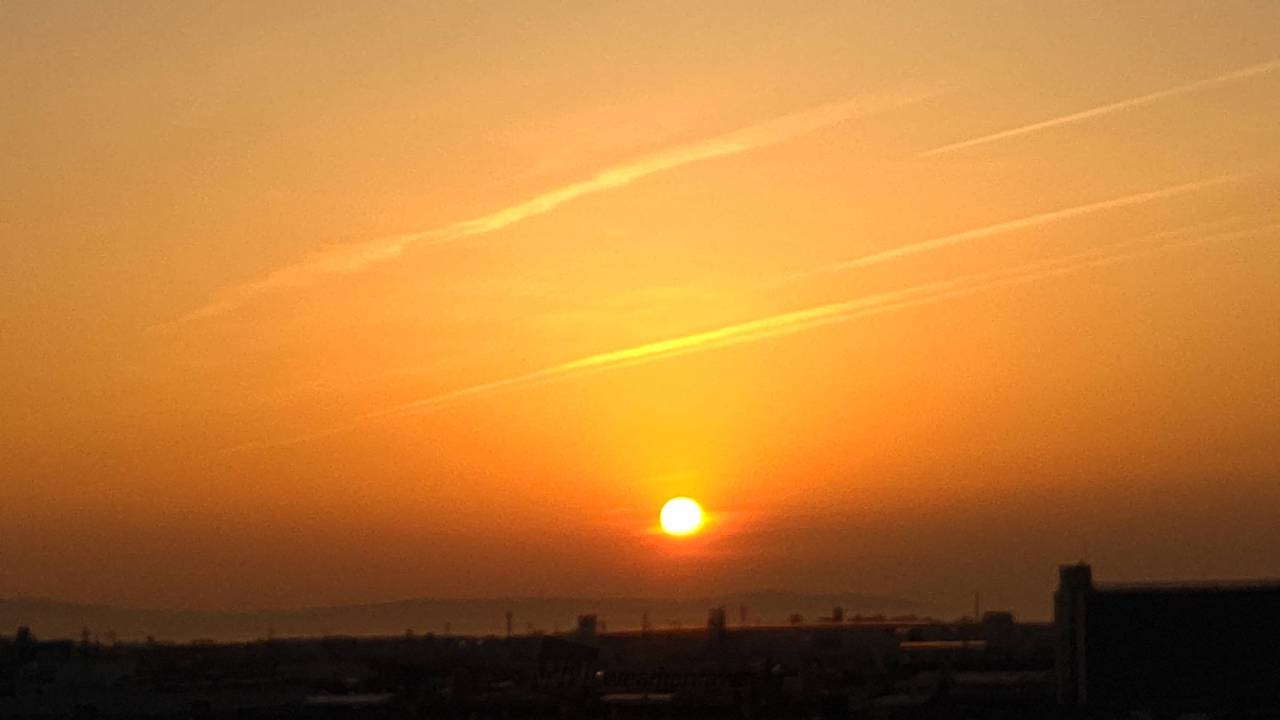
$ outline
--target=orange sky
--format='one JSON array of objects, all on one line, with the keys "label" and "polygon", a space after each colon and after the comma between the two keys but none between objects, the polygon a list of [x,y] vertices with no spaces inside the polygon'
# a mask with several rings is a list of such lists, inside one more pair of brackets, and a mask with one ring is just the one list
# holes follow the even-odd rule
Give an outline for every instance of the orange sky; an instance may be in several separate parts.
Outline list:
[{"label": "orange sky", "polygon": [[[769,588],[890,593],[958,611],[981,588],[987,604],[1044,617],[1057,563],[1086,557],[1111,578],[1280,575],[1280,44],[1280,9],[1274,3],[1075,3],[1067,5],[776,3],[506,3],[433,7],[419,3],[47,4],[0,4],[0,504],[0,593],[159,607],[238,608],[384,600],[412,596],[690,594]],[[652,534],[663,499],[695,496],[713,516],[705,532],[684,541]]]}]

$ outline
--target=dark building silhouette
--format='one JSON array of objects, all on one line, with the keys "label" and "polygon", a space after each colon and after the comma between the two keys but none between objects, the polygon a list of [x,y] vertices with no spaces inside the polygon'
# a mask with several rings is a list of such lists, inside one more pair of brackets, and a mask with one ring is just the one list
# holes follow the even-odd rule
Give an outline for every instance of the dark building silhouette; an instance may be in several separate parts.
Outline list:
[{"label": "dark building silhouette", "polygon": [[577,628],[574,634],[575,638],[580,641],[589,643],[594,641],[597,635],[598,625],[598,617],[594,614],[580,614],[577,619]]},{"label": "dark building silhouette", "polygon": [[1060,585],[1055,595],[1056,655],[1059,703],[1068,707],[1116,710],[1144,710],[1167,713],[1210,710],[1280,708],[1280,582],[1180,584],[1094,584],[1090,566],[1079,564],[1060,568]]},{"label": "dark building silhouette", "polygon": [[553,667],[557,669],[570,668],[574,670],[578,670],[595,661],[599,655],[599,649],[592,646],[553,636],[543,636],[539,640],[538,663],[544,668]]},{"label": "dark building silhouette", "polygon": [[725,607],[716,607],[709,610],[707,623],[708,637],[713,641],[722,641],[726,635],[727,625],[727,617]]}]

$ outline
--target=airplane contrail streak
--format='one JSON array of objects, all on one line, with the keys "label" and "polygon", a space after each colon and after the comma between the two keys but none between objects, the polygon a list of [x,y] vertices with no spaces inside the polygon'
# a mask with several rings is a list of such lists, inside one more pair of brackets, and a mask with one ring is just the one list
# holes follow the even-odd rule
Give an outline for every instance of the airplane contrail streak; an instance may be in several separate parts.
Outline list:
[{"label": "airplane contrail streak", "polygon": [[1213,77],[1184,84],[1027,125],[940,146],[920,153],[918,157],[930,157],[1064,125],[1157,102],[1165,99],[1196,92],[1204,89],[1269,73],[1280,69],[1280,59],[1275,59]]},{"label": "airplane contrail streak", "polygon": [[1098,212],[1164,199],[1241,179],[1244,175],[1223,175],[1202,180],[1108,199],[1031,215],[933,238],[873,253],[849,260],[795,273],[763,283],[762,287],[774,287],[819,275],[865,267],[973,240],[1066,220]]},{"label": "airplane contrail streak", "polygon": [[427,412],[470,399],[519,388],[534,386],[713,349],[763,341],[829,325],[950,300],[1000,288],[1015,286],[1162,253],[1189,246],[1240,239],[1280,230],[1280,222],[1244,229],[1201,235],[1194,234],[1236,219],[1195,225],[1141,236],[1135,239],[995,271],[967,275],[845,301],[812,307],[623,349],[596,354],[526,373],[443,393],[376,412],[364,414],[339,427],[275,441],[255,441],[231,448],[227,452],[288,446],[353,430],[377,421]]},{"label": "airplane contrail streak", "polygon": [[554,189],[530,199],[482,216],[433,229],[384,237],[360,243],[336,246],[316,253],[295,264],[272,272],[261,279],[227,289],[211,302],[177,319],[176,324],[220,315],[238,308],[266,293],[282,289],[306,286],[324,278],[352,274],[395,260],[412,246],[441,245],[498,231],[526,219],[547,213],[575,199],[628,185],[640,179],[697,162],[734,155],[775,144],[842,122],[907,105],[936,95],[935,91],[905,90],[865,95],[820,106],[753,125],[708,140],[667,149],[602,171],[592,177]]}]

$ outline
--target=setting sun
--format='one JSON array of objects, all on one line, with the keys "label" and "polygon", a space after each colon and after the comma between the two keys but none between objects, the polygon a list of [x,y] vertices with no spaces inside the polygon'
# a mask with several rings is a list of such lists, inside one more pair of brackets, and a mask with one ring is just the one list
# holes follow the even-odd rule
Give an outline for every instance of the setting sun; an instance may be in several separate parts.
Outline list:
[{"label": "setting sun", "polygon": [[681,536],[689,535],[698,531],[703,526],[703,512],[701,506],[693,499],[686,497],[677,497],[669,500],[664,504],[660,512],[660,523],[664,532],[670,535]]}]

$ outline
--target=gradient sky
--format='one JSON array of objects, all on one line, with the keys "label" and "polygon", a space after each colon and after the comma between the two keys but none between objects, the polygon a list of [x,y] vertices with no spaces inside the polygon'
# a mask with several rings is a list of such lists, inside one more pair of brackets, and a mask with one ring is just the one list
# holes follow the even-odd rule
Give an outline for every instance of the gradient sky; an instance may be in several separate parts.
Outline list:
[{"label": "gradient sky", "polygon": [[[987,605],[1047,617],[1057,563],[1088,558],[1102,579],[1280,576],[1280,6],[1273,2],[985,3],[344,3],[0,2],[0,505],[0,593],[154,607],[257,609],[429,596],[691,594],[770,588],[891,593],[957,612],[980,589]],[[701,499],[713,521],[698,537],[679,541],[653,534],[659,504],[677,493]]]}]

